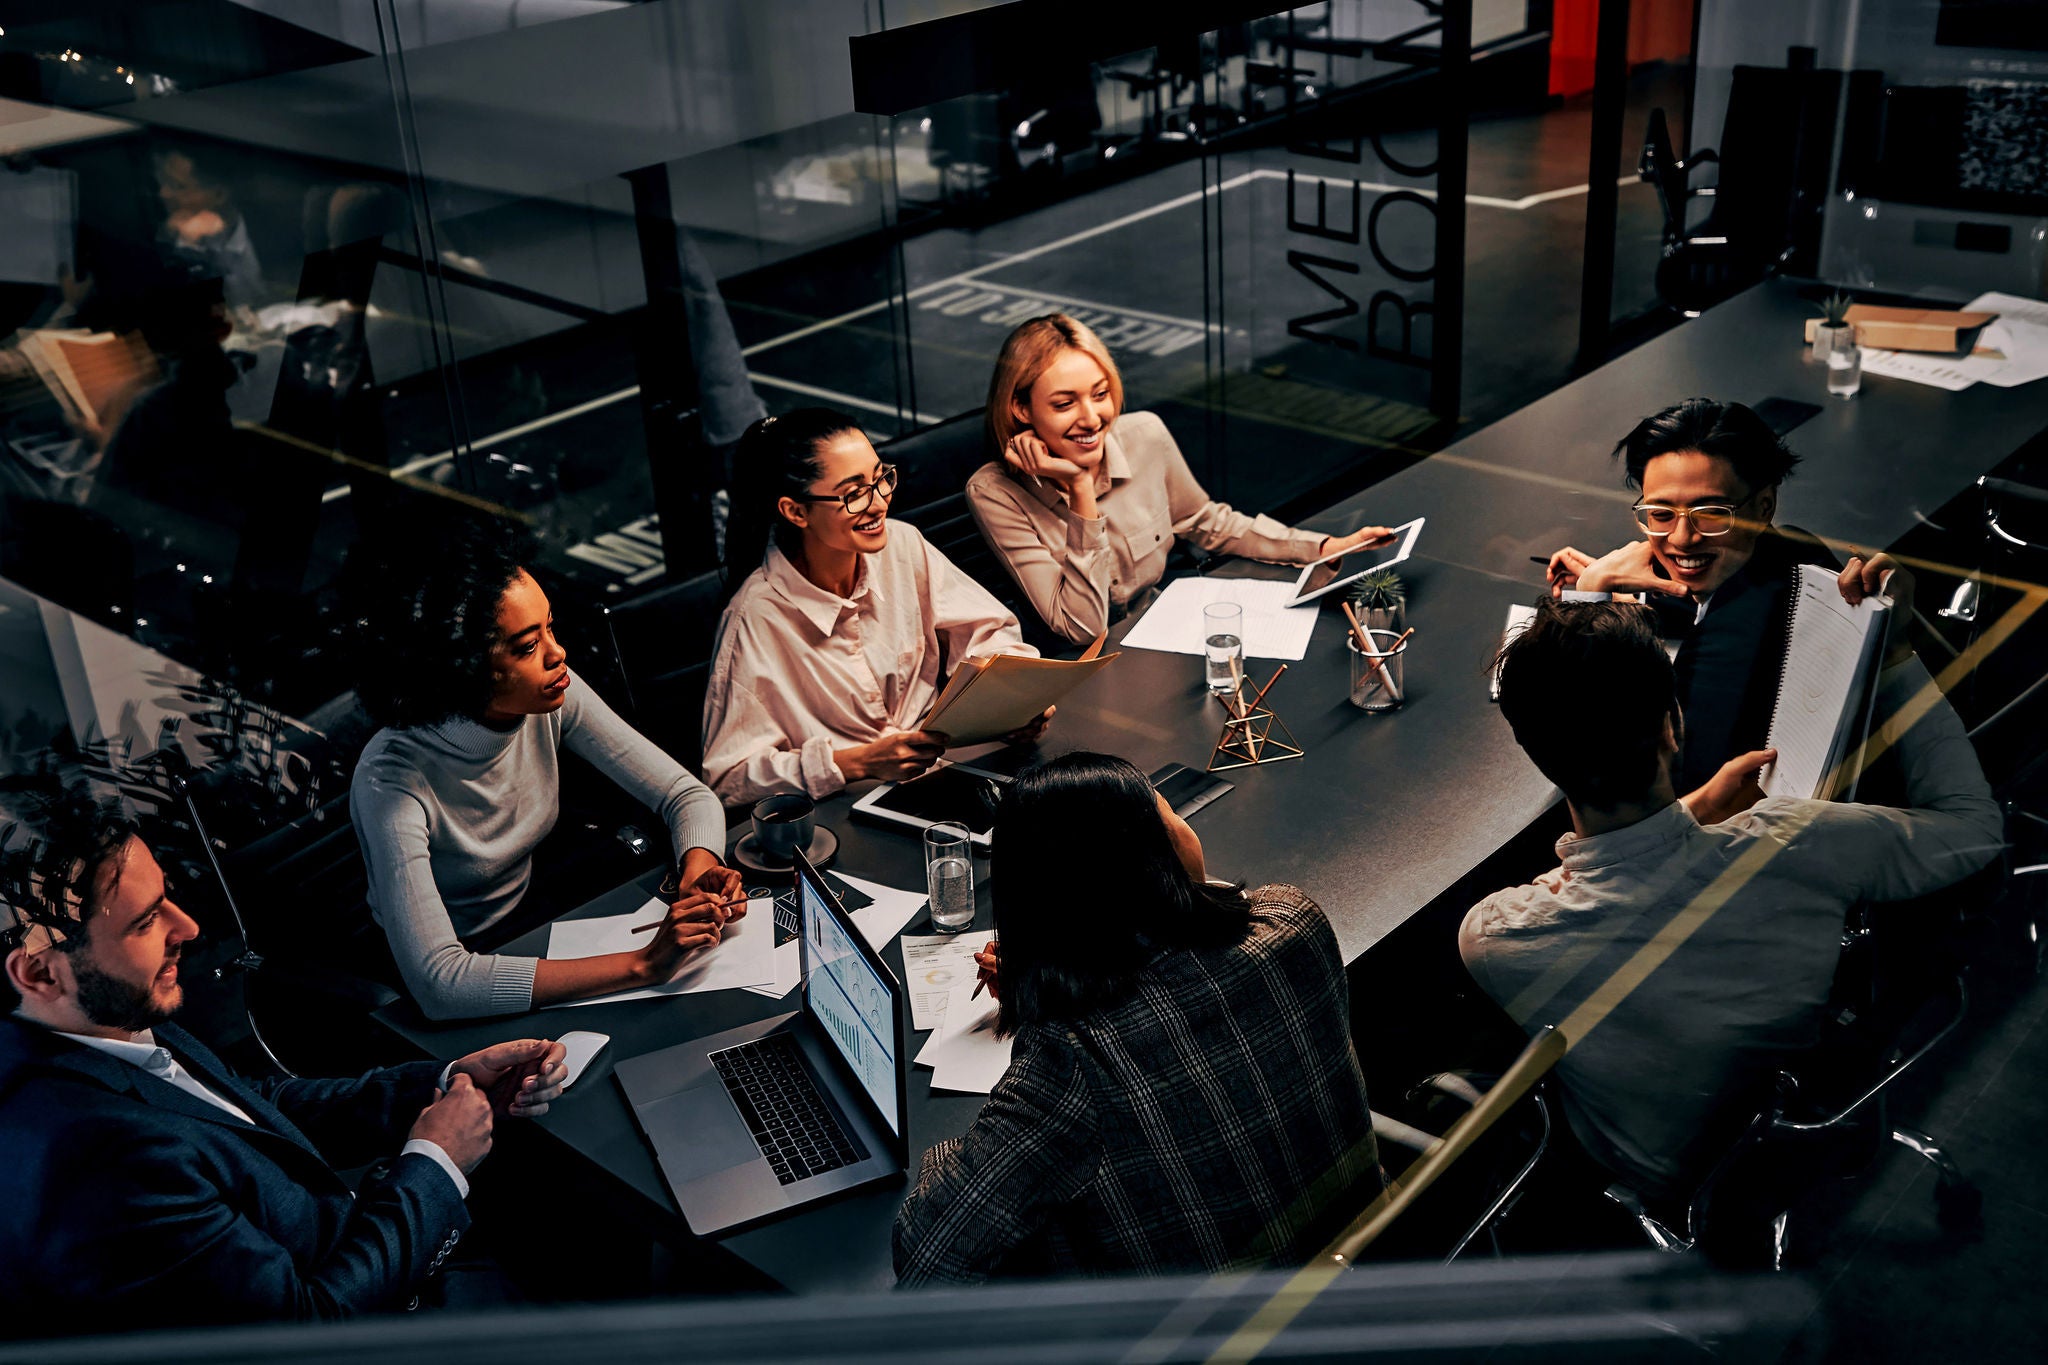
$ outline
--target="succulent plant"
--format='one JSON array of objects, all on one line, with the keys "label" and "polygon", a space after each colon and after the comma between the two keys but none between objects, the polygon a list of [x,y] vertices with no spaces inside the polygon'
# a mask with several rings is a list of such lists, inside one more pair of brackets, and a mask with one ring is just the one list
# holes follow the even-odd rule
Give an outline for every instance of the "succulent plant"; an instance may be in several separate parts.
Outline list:
[{"label": "succulent plant", "polygon": [[1353,587],[1348,600],[1357,612],[1375,611],[1392,613],[1404,610],[1406,599],[1405,585],[1399,574],[1391,569],[1380,569],[1364,575]]},{"label": "succulent plant", "polygon": [[1837,327],[1846,325],[1848,312],[1852,305],[1852,298],[1847,292],[1836,291],[1829,294],[1819,305],[1824,326]]}]

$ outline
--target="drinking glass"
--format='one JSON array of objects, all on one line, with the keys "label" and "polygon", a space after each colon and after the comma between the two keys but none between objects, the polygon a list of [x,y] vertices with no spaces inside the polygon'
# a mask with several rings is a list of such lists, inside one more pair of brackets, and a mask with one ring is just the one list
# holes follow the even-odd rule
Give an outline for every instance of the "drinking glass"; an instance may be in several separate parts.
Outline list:
[{"label": "drinking glass", "polygon": [[952,822],[942,822],[926,827],[923,836],[926,857],[930,915],[934,928],[947,933],[955,933],[970,927],[975,917],[974,875],[970,832],[965,826]]},{"label": "drinking glass", "polygon": [[1203,607],[1203,635],[1207,690],[1211,695],[1222,696],[1238,691],[1241,683],[1243,666],[1242,628],[1242,607],[1234,603],[1215,603]]},{"label": "drinking glass", "polygon": [[1846,397],[1854,396],[1860,389],[1862,353],[1856,338],[1856,329],[1852,326],[1820,329],[1829,338],[1829,349],[1826,356],[1828,393],[1835,396]]}]

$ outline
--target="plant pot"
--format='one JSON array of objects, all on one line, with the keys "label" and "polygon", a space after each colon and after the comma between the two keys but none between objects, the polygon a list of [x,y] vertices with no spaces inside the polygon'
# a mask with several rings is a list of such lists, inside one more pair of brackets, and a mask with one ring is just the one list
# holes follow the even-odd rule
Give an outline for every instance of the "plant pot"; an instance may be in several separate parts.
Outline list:
[{"label": "plant pot", "polygon": [[1833,324],[1822,322],[1816,329],[1810,348],[1811,356],[1815,361],[1825,364],[1834,347],[1838,334],[1853,339],[1853,326],[1847,323]]}]

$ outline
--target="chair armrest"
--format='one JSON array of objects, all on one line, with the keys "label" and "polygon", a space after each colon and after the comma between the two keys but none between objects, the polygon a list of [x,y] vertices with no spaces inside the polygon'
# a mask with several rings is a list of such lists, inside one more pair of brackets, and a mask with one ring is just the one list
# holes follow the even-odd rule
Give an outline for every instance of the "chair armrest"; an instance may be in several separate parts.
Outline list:
[{"label": "chair armrest", "polygon": [[1439,1141],[1438,1137],[1376,1111],[1369,1111],[1375,1136],[1380,1140],[1419,1152],[1426,1152]]}]

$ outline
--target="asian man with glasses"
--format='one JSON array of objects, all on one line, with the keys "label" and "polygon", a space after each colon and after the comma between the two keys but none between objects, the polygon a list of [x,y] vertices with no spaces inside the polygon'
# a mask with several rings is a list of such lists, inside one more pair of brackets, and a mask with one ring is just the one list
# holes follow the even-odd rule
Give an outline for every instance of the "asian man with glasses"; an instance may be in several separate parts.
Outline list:
[{"label": "asian man with glasses", "polygon": [[[1597,558],[1569,545],[1551,556],[1548,573],[1553,595],[1582,599],[1637,596],[1656,607],[1661,629],[1676,667],[1679,699],[1687,723],[1675,782],[1682,792],[1703,785],[1729,758],[1764,747],[1785,650],[1789,585],[1802,563],[1842,567],[1817,539],[1775,525],[1780,486],[1799,459],[1754,411],[1744,405],[1695,397],[1644,419],[1617,444],[1614,454],[1623,460],[1627,480],[1641,495],[1632,511],[1641,537]],[[1845,597],[1857,592],[1874,562],[1853,561],[1842,577]]]}]

